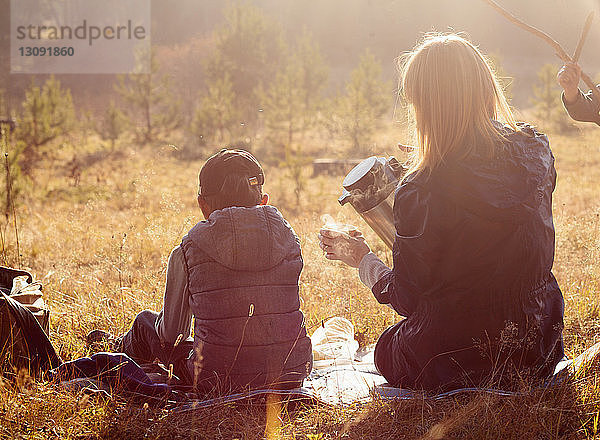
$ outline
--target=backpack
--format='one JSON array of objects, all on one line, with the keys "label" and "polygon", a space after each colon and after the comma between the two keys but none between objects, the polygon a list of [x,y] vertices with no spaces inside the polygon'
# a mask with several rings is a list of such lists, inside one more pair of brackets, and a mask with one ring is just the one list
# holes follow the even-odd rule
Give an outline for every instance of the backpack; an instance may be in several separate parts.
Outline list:
[{"label": "backpack", "polygon": [[61,361],[48,339],[47,332],[49,325],[49,312],[41,296],[41,283],[33,283],[33,276],[28,272],[0,266],[0,374],[7,376],[25,370],[31,376],[36,377],[60,365]]}]

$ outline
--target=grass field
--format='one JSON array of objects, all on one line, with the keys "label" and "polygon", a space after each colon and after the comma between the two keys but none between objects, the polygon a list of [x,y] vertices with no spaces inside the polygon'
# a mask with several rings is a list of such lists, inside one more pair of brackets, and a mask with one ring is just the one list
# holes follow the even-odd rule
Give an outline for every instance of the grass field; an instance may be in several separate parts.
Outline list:
[{"label": "grass field", "polygon": [[[195,202],[197,174],[203,161],[183,161],[172,147],[134,149],[123,146],[111,154],[92,138],[77,150],[77,166],[67,165],[74,155],[72,147],[58,148],[38,165],[26,196],[17,207],[19,256],[16,247],[14,225],[3,223],[3,264],[30,269],[44,284],[44,294],[52,310],[50,338],[66,361],[89,354],[83,339],[88,331],[99,327],[119,334],[129,327],[136,313],[146,308],[161,310],[167,257],[184,233],[202,217]],[[270,429],[269,438],[328,439],[456,438],[513,439],[600,438],[600,387],[598,371],[586,373],[563,385],[511,398],[483,395],[462,396],[442,401],[380,402],[342,409],[320,407],[283,409],[279,428]],[[118,397],[107,399],[59,391],[46,384],[25,379],[0,383],[0,438],[205,438],[262,438],[265,434],[266,409],[263,402],[223,406],[176,418],[163,410],[129,405]],[[575,356],[600,340],[600,128],[588,126],[570,137],[550,134],[559,177],[553,205],[557,244],[554,271],[565,296],[565,339],[568,356]],[[363,343],[374,343],[380,333],[398,319],[390,309],[380,306],[360,282],[356,270],[324,259],[316,237],[325,212],[341,221],[355,224],[363,230],[374,251],[389,261],[391,254],[349,206],[341,208],[337,202],[342,177],[312,177],[306,168],[307,187],[298,207],[286,171],[267,165],[265,189],[301,238],[305,267],[301,280],[301,295],[310,333],[327,317],[343,316],[353,321]]]}]

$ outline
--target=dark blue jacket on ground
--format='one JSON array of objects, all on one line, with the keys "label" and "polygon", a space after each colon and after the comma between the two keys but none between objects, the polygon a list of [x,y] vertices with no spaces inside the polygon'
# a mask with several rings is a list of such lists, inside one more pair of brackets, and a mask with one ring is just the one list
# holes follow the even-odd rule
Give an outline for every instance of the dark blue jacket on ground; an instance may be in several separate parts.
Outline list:
[{"label": "dark blue jacket on ground", "polygon": [[449,159],[429,176],[423,173],[412,175],[398,187],[395,198],[394,212],[397,234],[393,250],[393,271],[374,286],[373,291],[380,303],[390,303],[405,320],[387,329],[379,339],[375,352],[376,366],[390,383],[396,386],[432,390],[484,385],[507,386],[514,384],[515,374],[538,378],[547,377],[563,355],[562,333],[564,304],[562,294],[552,273],[555,240],[552,213],[552,194],[556,181],[555,163],[546,137],[525,126],[522,133],[506,131],[507,143],[492,161],[474,156],[464,160]]},{"label": "dark blue jacket on ground", "polygon": [[68,381],[79,378],[88,378],[96,380],[102,385],[110,389],[123,390],[154,397],[167,397],[171,391],[170,385],[160,383],[154,383],[141,367],[125,354],[119,353],[110,353],[100,352],[89,357],[85,357],[64,363],[49,372],[49,379],[59,381]]}]

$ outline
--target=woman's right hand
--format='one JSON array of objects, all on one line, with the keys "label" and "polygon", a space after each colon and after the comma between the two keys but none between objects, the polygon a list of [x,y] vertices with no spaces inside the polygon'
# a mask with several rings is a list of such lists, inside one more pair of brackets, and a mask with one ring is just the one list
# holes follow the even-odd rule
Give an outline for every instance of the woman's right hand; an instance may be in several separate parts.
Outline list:
[{"label": "woman's right hand", "polygon": [[574,103],[578,97],[580,92],[578,87],[581,76],[581,67],[576,63],[567,63],[559,70],[557,77],[558,82],[564,91],[565,99],[567,103]]},{"label": "woman's right hand", "polygon": [[325,258],[332,260],[339,260],[352,267],[357,268],[365,255],[369,253],[370,249],[361,232],[357,230],[353,230],[348,233],[339,232],[326,229],[321,229],[319,234],[320,246],[325,252]]}]

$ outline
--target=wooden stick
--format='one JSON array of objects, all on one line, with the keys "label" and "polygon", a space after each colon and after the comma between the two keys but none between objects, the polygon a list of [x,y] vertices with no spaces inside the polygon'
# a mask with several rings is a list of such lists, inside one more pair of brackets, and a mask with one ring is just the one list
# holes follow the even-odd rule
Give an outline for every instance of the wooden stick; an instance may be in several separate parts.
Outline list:
[{"label": "wooden stick", "polygon": [[[493,0],[483,0],[503,16],[513,23],[547,42],[555,51],[558,56],[564,63],[573,62],[573,60],[569,54],[562,48],[560,44],[549,35],[542,31],[524,22],[507,11]],[[599,103],[600,101],[600,90],[597,89],[592,79],[588,75],[581,71],[581,78],[586,85],[591,89],[594,96]]]},{"label": "wooden stick", "polygon": [[560,59],[566,62],[570,62],[571,58],[561,46],[558,42],[554,40],[551,36],[540,30],[524,22],[503,8],[493,0],[483,0],[498,12],[510,21],[522,28],[542,39],[552,46]]},{"label": "wooden stick", "polygon": [[588,15],[583,29],[580,38],[576,47],[576,49],[572,58],[574,62],[578,62],[580,57],[583,46],[589,32],[594,17],[594,13],[592,10]]}]

